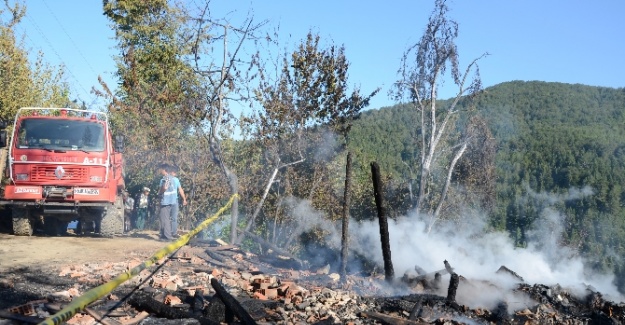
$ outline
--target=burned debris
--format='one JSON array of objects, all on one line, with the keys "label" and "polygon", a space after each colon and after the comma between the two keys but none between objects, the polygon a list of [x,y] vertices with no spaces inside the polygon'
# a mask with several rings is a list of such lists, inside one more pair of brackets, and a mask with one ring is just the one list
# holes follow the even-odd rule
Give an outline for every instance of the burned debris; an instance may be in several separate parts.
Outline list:
[{"label": "burned debris", "polygon": [[[415,273],[408,274],[389,283],[384,275],[350,274],[342,278],[330,268],[325,267],[314,270],[292,267],[299,265],[299,261],[283,262],[287,257],[269,259],[245,252],[235,245],[195,241],[183,247],[170,257],[160,260],[154,270],[145,270],[110,294],[96,301],[69,320],[67,324],[214,324],[227,323],[250,324],[296,324],[300,323],[321,324],[426,324],[620,324],[625,322],[625,304],[609,301],[589,286],[585,295],[581,297],[558,285],[550,286],[524,283],[519,275],[503,266],[496,273],[507,272],[517,280],[517,285],[511,289],[513,294],[523,296],[529,303],[521,308],[513,307],[511,301],[501,300],[489,309],[483,306],[473,305],[459,298],[460,290],[468,288],[475,296],[480,295],[479,288],[482,283],[463,277],[447,262],[442,263],[444,268],[434,272],[427,272],[421,267],[415,267]],[[17,305],[0,312],[0,318],[19,323],[38,323],[61,309],[74,298],[92,286],[104,283],[114,274],[131,268],[140,261],[134,259],[123,263],[105,263],[68,266],[59,271],[58,277],[72,280],[64,290],[49,293],[44,297]],[[274,265],[266,261],[278,261]]]}]

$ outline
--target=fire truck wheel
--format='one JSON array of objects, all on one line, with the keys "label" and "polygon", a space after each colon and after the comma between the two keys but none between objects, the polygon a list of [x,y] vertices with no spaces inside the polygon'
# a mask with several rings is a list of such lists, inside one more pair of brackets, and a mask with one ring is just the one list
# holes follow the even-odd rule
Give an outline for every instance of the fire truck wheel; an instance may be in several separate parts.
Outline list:
[{"label": "fire truck wheel", "polygon": [[24,208],[13,208],[12,213],[13,227],[13,231],[14,235],[21,236],[32,236],[33,232],[33,227],[31,221],[29,217],[29,210]]},{"label": "fire truck wheel", "polygon": [[118,197],[115,202],[114,206],[110,207],[104,212],[102,217],[99,223],[99,231],[100,235],[108,237],[123,234],[124,228],[124,217],[123,202],[121,197]]}]

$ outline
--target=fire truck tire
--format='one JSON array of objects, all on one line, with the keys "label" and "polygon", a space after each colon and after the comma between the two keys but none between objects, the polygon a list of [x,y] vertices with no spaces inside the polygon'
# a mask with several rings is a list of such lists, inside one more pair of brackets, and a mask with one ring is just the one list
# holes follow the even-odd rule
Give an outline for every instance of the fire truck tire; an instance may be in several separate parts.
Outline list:
[{"label": "fire truck tire", "polygon": [[12,213],[13,227],[13,231],[14,235],[21,236],[32,236],[33,232],[33,227],[31,221],[29,217],[29,210],[24,208],[13,208]]},{"label": "fire truck tire", "polygon": [[100,221],[99,233],[103,236],[110,237],[115,235],[119,235],[123,234],[124,228],[124,217],[123,202],[121,197],[118,197],[114,205],[110,207],[104,212]]}]

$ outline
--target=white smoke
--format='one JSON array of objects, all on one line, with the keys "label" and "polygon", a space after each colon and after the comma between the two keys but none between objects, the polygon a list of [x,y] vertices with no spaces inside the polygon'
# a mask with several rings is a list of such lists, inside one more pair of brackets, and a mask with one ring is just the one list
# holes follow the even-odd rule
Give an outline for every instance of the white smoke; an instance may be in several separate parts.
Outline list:
[{"label": "white smoke", "polygon": [[[582,258],[574,250],[557,244],[562,235],[564,217],[550,205],[567,200],[576,199],[593,194],[590,188],[571,190],[563,195],[529,192],[544,202],[549,202],[534,225],[534,230],[528,234],[528,244],[526,248],[517,248],[507,233],[487,231],[485,220],[473,214],[461,222],[439,223],[436,231],[427,233],[427,222],[418,216],[411,215],[388,221],[391,255],[396,279],[417,266],[428,272],[435,272],[444,268],[443,260],[448,260],[458,274],[470,280],[472,286],[458,286],[457,302],[472,307],[494,308],[499,301],[507,301],[512,310],[532,305],[523,295],[512,296],[512,289],[519,281],[509,276],[495,273],[502,265],[518,274],[527,284],[559,285],[573,294],[583,294],[589,284],[609,300],[625,301],[613,284],[614,275],[587,274]],[[378,219],[368,221],[351,221],[349,226],[350,238],[350,249],[370,258],[379,265],[383,266]],[[332,246],[340,247],[340,225],[324,221],[323,215],[306,202],[294,199],[289,202],[296,207],[293,211],[300,225],[297,231],[304,231],[320,226],[328,232],[327,242]],[[447,284],[443,283],[443,292],[438,294],[446,295]],[[450,276],[444,276],[445,283]]]},{"label": "white smoke", "polygon": [[307,232],[313,229],[319,229],[329,234],[328,238],[333,239],[337,236],[335,227],[325,219],[323,212],[317,210],[312,206],[310,201],[299,199],[295,197],[288,197],[284,200],[284,204],[290,208],[290,213],[294,220],[293,224],[295,225],[294,232],[297,235]]},{"label": "white smoke", "polygon": [[[532,232],[528,234],[528,248],[517,248],[505,232],[486,232],[484,220],[474,217],[461,223],[442,223],[436,232],[426,233],[427,225],[425,221],[414,215],[388,221],[392,259],[396,276],[413,269],[417,265],[429,272],[435,272],[444,268],[443,261],[448,260],[458,274],[473,281],[474,285],[481,281],[490,284],[466,294],[466,300],[462,301],[463,286],[458,287],[458,302],[470,306],[478,304],[491,309],[500,300],[525,304],[520,297],[505,297],[501,295],[507,293],[515,283],[510,277],[504,277],[494,274],[502,265],[520,275],[529,284],[559,285],[569,290],[573,294],[582,294],[587,285],[591,285],[609,299],[623,302],[623,298],[613,284],[614,275],[590,274],[586,272],[582,258],[573,250],[558,244],[563,228],[562,224],[564,217],[551,207],[545,207]],[[383,266],[378,220],[350,224],[350,232],[357,244],[352,248],[372,257]],[[565,195],[550,195],[543,193],[530,193],[539,196],[551,204],[592,194],[589,188],[578,190],[572,189]],[[477,291],[485,294],[476,295]],[[481,301],[479,297],[487,298]]]}]

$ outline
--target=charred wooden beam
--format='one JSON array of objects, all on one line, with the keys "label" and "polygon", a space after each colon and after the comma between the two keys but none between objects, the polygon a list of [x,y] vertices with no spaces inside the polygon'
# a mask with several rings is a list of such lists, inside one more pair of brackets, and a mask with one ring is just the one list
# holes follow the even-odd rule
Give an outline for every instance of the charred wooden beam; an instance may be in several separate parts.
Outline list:
[{"label": "charred wooden beam", "polygon": [[231,257],[241,253],[241,251],[235,250],[217,249],[207,248],[206,250],[208,251],[217,252],[221,255]]},{"label": "charred wooden beam", "polygon": [[220,253],[213,251],[207,249],[206,251],[205,249],[205,253],[213,259],[218,261],[222,263],[226,263],[227,258],[220,254]]},{"label": "charred wooden beam", "polygon": [[219,246],[214,246],[220,244],[215,241],[216,240],[210,239],[201,239],[194,237],[189,240],[188,245],[191,246],[195,246],[212,247],[221,247]]},{"label": "charred wooden beam", "polygon": [[237,250],[239,250],[239,246],[237,245],[223,245],[221,246],[215,246],[207,247],[208,250],[217,251]]},{"label": "charred wooden beam", "polygon": [[198,252],[197,251],[196,256],[213,265],[228,268],[232,268],[231,266],[225,263],[220,262],[214,259],[207,254],[206,253]]},{"label": "charred wooden beam", "polygon": [[221,285],[217,279],[213,278],[211,280],[211,285],[216,292],[217,295],[226,307],[226,323],[232,323],[234,319],[229,319],[229,313],[233,313],[239,320],[243,324],[256,324],[256,322],[249,314],[234,297],[227,292],[225,288]]},{"label": "charred wooden beam", "polygon": [[390,282],[394,277],[394,271],[391,257],[390,242],[390,238],[388,228],[388,223],[383,199],[382,188],[380,173],[378,164],[372,161],[371,165],[372,177],[374,190],[374,194],[380,228],[381,241],[385,273],[385,279]]},{"label": "charred wooden beam", "polygon": [[505,266],[502,265],[496,272],[498,274],[504,273],[512,276],[522,282],[524,282],[524,279],[519,275],[515,272],[511,270]]}]

